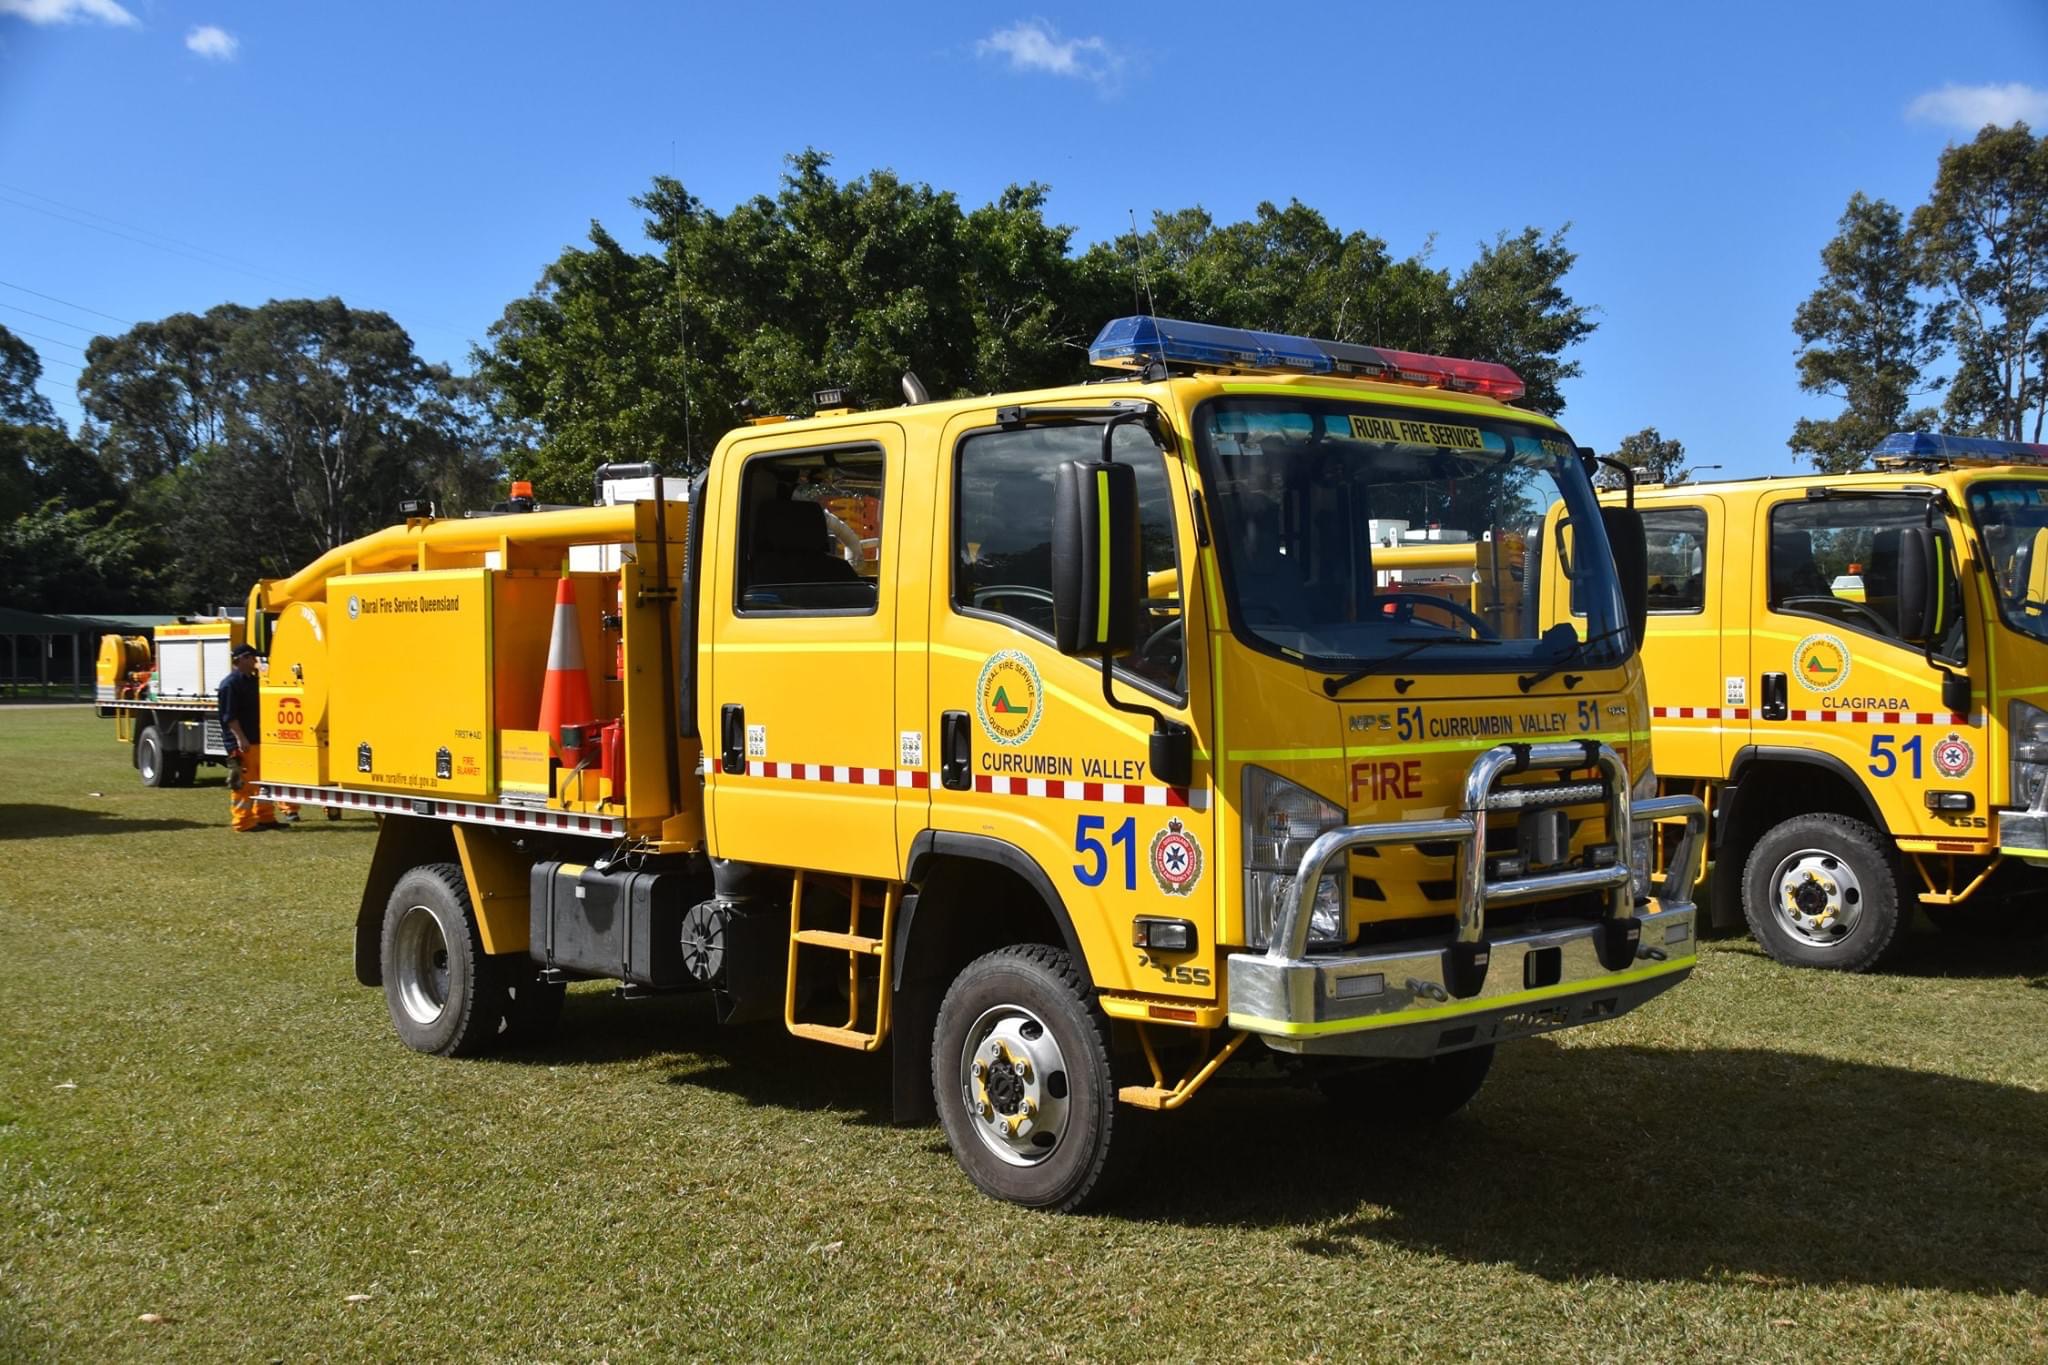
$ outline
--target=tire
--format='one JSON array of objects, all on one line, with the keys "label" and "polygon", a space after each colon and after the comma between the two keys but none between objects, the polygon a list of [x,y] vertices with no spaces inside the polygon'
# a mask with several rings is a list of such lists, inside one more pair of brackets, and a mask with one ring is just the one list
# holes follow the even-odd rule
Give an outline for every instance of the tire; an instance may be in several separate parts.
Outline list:
[{"label": "tire", "polygon": [[146,725],[137,736],[135,747],[135,762],[144,787],[161,788],[172,785],[170,761],[159,729],[154,725]]},{"label": "tire", "polygon": [[380,963],[387,1006],[400,1040],[415,1051],[444,1056],[476,1055],[499,1043],[510,1000],[503,979],[504,962],[483,952],[478,925],[460,867],[449,862],[414,867],[399,879],[388,901],[380,938]]},{"label": "tire", "polygon": [[1752,847],[1743,875],[1743,910],[1753,936],[1773,959],[1788,965],[1858,972],[1868,970],[1905,942],[1908,911],[1902,912],[1894,856],[1885,838],[1867,823],[1838,813],[1799,815],[1772,828]]},{"label": "tire", "polygon": [[1487,1044],[1423,1059],[1390,1061],[1384,1065],[1325,1079],[1318,1086],[1336,1113],[1348,1119],[1367,1119],[1428,1125],[1444,1121],[1464,1108],[1480,1091],[1494,1061],[1495,1045]]},{"label": "tire", "polygon": [[1075,1211],[1106,1194],[1117,1119],[1109,1024],[1066,952],[1048,945],[1021,945],[994,951],[972,962],[956,977],[939,1008],[932,1053],[933,1092],[942,1126],[961,1169],[983,1193],[1027,1207],[1062,1212]]}]

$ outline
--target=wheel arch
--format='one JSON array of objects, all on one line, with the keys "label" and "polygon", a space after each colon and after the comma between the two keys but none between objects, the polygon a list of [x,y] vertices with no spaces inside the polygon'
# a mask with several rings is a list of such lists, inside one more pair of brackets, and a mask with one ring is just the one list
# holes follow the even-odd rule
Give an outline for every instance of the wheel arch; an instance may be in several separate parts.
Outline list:
[{"label": "wheel arch", "polygon": [[[1726,927],[1742,924],[1742,879],[1750,848],[1771,828],[1795,814],[1826,811],[1865,821],[1883,837],[1890,836],[1881,812],[1863,779],[1838,757],[1806,749],[1777,745],[1748,745],[1739,750],[1730,766],[1730,778],[1718,797],[1714,832],[1715,860],[1710,899],[1716,925]],[[1795,775],[1803,780],[1796,783],[1770,781],[1776,774]]]},{"label": "wheel arch", "polygon": [[937,1118],[931,1086],[930,1047],[940,999],[960,969],[983,953],[1021,943],[1044,942],[1063,947],[1085,986],[1093,992],[1092,975],[1065,904],[1047,874],[1027,853],[1008,842],[988,836],[926,830],[912,842],[905,878],[918,889],[905,898],[890,952],[893,1011],[891,1058],[893,1108],[897,1123],[925,1123]]},{"label": "wheel arch", "polygon": [[380,941],[386,905],[401,876],[414,867],[430,863],[461,863],[452,826],[446,822],[405,815],[388,814],[381,817],[377,841],[359,905],[355,936],[355,970],[357,979],[363,986],[381,987]]}]

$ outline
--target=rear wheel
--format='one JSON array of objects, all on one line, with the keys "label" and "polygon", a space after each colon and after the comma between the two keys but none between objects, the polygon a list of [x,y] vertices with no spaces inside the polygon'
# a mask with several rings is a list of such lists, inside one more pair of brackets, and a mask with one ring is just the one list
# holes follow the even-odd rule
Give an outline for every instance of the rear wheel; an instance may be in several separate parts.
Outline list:
[{"label": "rear wheel", "polygon": [[1044,944],[1005,948],[977,959],[958,975],[941,1004],[934,1036],[933,1087],[941,1122],[958,1163],[976,1186],[994,1197],[1031,1207],[1064,1212],[1078,1209],[1105,1193],[1118,1105],[1112,1076],[1109,1025],[1067,953]]},{"label": "rear wheel", "polygon": [[1835,813],[1799,815],[1774,827],[1755,844],[1746,863],[1743,884],[1744,913],[1754,937],[1774,959],[1784,964],[1852,971],[1868,970],[1904,942],[1905,928],[1892,853],[1882,835],[1865,822]]},{"label": "rear wheel", "polygon": [[416,867],[401,876],[388,901],[380,942],[380,958],[387,1005],[398,1035],[413,1050],[444,1056],[473,1055],[498,1042],[510,1001],[503,980],[503,963],[483,952],[478,925],[459,866],[443,862]]},{"label": "rear wheel", "polygon": [[135,760],[143,785],[152,788],[159,788],[171,785],[169,759],[161,733],[155,725],[146,725],[139,733],[136,741]]},{"label": "rear wheel", "polygon": [[1406,1059],[1320,1081],[1318,1086],[1335,1111],[1346,1118],[1368,1118],[1428,1124],[1445,1120],[1464,1108],[1480,1091],[1492,1065],[1496,1046],[1489,1044],[1422,1059]]}]

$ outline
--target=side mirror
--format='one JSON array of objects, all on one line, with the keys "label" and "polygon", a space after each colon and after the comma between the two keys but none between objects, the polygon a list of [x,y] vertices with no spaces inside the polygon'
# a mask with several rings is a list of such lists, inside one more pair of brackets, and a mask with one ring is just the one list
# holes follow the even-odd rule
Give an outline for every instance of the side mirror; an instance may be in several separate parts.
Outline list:
[{"label": "side mirror", "polygon": [[1115,462],[1067,461],[1055,471],[1051,573],[1056,647],[1064,654],[1113,660],[1136,651],[1141,591],[1139,511],[1134,467]]},{"label": "side mirror", "polygon": [[1614,560],[1624,600],[1631,645],[1639,650],[1645,642],[1648,610],[1648,575],[1646,531],[1642,515],[1632,509],[1602,506],[1601,517]]},{"label": "side mirror", "polygon": [[1902,638],[1915,643],[1925,642],[1939,633],[1938,617],[1940,613],[1939,553],[1932,528],[1914,527],[1900,530],[1897,576],[1897,621]]}]

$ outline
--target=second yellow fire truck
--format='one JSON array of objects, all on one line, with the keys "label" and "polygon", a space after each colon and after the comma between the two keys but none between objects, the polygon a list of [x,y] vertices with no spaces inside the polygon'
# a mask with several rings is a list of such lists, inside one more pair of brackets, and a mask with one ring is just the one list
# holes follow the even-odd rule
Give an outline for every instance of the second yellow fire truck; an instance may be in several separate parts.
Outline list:
[{"label": "second yellow fire truck", "polygon": [[[686,498],[458,521],[418,519],[339,548],[293,577],[259,585],[249,619],[276,618],[264,695],[264,787],[274,799],[376,811],[384,818],[355,929],[358,978],[382,987],[399,1036],[426,1053],[470,1054],[549,1026],[569,980],[610,977],[639,990],[708,989],[726,1020],[768,1019],[826,1046],[892,1050],[898,1115],[939,1117],[960,1165],[983,1191],[1038,1208],[1075,1209],[1106,1189],[1122,1111],[1178,1109],[1226,1064],[1283,1064],[1349,1111],[1388,1122],[1448,1114],[1478,1091],[1498,1042],[1618,1017],[1682,980],[1695,963],[1689,852],[1704,816],[1692,797],[1655,798],[1641,665],[1642,539],[1634,512],[1599,508],[1585,459],[1553,421],[1513,406],[1523,385],[1502,366],[1139,317],[1109,324],[1091,353],[1114,377],[1067,388],[756,423],[727,435]],[[1585,626],[1545,625],[1533,531],[1560,501],[1579,527],[1567,579]],[[1651,886],[1647,855],[1653,820],[1682,826],[1664,881]],[[576,567],[591,545],[611,547],[608,568]]]},{"label": "second yellow fire truck", "polygon": [[1663,789],[1702,796],[1712,809],[1712,906],[1716,923],[1743,923],[1776,960],[1795,965],[1866,970],[1903,945],[1915,905],[1942,927],[2038,934],[2048,921],[2048,446],[1925,434],[1899,434],[1879,446],[1875,472],[1640,489],[1650,581],[1646,662]]}]

